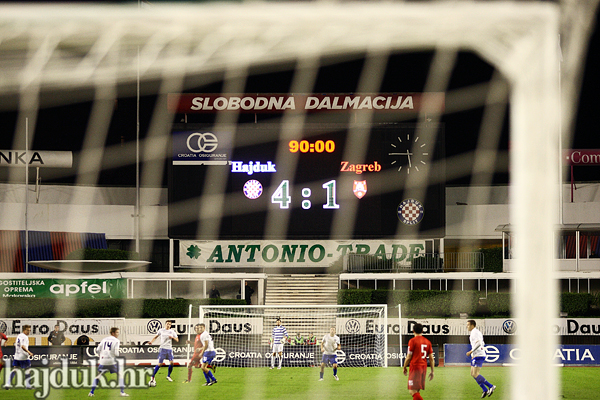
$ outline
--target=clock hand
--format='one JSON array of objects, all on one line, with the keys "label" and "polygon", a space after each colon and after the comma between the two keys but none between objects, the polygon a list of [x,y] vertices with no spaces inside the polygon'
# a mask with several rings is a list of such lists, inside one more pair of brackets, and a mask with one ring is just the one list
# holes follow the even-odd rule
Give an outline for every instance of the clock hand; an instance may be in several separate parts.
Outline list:
[{"label": "clock hand", "polygon": [[412,166],[410,156],[414,154],[412,153],[408,150],[406,152],[400,153],[388,153],[388,155],[406,155],[408,159],[408,165],[410,169]]}]

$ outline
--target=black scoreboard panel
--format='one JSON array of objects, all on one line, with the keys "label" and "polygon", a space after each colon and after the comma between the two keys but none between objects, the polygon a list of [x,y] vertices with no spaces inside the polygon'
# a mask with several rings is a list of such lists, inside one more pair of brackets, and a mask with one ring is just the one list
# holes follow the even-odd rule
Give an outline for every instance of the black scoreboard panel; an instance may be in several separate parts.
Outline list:
[{"label": "black scoreboard panel", "polygon": [[[174,125],[172,155],[169,182],[169,236],[173,238],[222,239],[291,239],[324,238],[337,239],[415,237],[443,237],[445,233],[444,133],[442,124],[428,124],[425,130],[417,124],[371,124],[360,128],[365,139],[356,155],[349,153],[346,148],[349,144],[349,127],[345,124],[309,124],[297,133],[283,132],[281,124],[261,124],[238,125],[234,130],[220,130],[212,126],[183,124]],[[202,237],[200,211],[202,204],[202,197],[211,169],[218,169],[226,181],[218,237]],[[267,216],[287,225],[287,232],[279,237],[265,237]],[[332,233],[334,218],[353,221],[353,228],[342,235]]]}]

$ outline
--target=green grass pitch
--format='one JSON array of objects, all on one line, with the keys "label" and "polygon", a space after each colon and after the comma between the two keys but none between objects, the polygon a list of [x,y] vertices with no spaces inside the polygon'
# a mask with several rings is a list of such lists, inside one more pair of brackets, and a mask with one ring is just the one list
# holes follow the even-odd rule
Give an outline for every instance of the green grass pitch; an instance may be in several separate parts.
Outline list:
[{"label": "green grass pitch", "polygon": [[[200,369],[194,369],[192,383],[186,384],[181,383],[187,378],[187,368],[176,367],[172,375],[174,382],[169,382],[165,379],[167,368],[162,367],[157,375],[157,386],[153,388],[126,390],[131,399],[151,400],[156,399],[269,399],[312,400],[337,398],[366,400],[411,399],[407,389],[407,379],[402,373],[402,369],[397,367],[383,368],[342,368],[338,369],[339,381],[333,380],[331,368],[325,368],[325,381],[319,381],[319,368],[285,368],[281,370],[262,368],[218,368],[216,372],[218,383],[210,387],[202,386],[205,380]],[[421,392],[424,400],[435,399],[479,399],[481,393],[479,388],[470,376],[468,367],[441,367],[435,369],[435,377],[433,381],[428,381],[426,389]],[[598,398],[600,391],[599,367],[582,368],[572,367],[560,368],[562,386],[561,391],[562,399],[592,400]],[[481,372],[487,379],[498,387],[492,399],[510,399],[510,367],[484,367]],[[87,398],[89,389],[52,389],[47,399],[52,400],[71,400]],[[35,399],[34,390],[12,389],[0,392],[0,398],[15,400]],[[94,399],[119,399],[119,389],[97,389]],[[114,380],[114,375],[109,376]]]}]

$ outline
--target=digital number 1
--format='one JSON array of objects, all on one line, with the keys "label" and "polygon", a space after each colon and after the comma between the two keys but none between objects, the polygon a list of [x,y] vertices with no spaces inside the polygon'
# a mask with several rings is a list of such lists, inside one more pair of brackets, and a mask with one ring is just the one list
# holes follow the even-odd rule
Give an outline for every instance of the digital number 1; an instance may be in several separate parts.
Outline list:
[{"label": "digital number 1", "polygon": [[336,182],[334,179],[323,184],[322,186],[327,192],[327,203],[323,205],[324,210],[325,209],[339,209],[340,205],[336,203]]}]

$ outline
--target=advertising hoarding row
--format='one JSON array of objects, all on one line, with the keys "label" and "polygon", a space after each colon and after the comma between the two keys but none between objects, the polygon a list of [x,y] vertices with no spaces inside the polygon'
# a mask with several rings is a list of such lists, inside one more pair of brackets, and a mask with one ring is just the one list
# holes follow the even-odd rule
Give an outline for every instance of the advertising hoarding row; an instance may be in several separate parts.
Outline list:
[{"label": "advertising hoarding row", "polygon": [[[555,364],[574,365],[596,365],[600,364],[600,345],[559,345],[550,357]],[[521,351],[517,346],[510,344],[487,344],[485,349],[487,354],[485,363],[493,365],[510,365],[519,362],[521,355]],[[444,365],[470,365],[470,358],[465,354],[472,348],[467,344],[444,344]]]},{"label": "advertising hoarding row", "polygon": [[[110,327],[115,326],[121,328],[121,339],[124,344],[140,345],[149,340],[164,326],[165,319],[132,318],[126,319],[113,318],[103,319],[83,319],[69,318],[47,319],[5,318],[0,321],[0,331],[14,339],[22,330],[23,325],[28,324],[32,326],[30,338],[35,345],[46,344],[47,337],[57,323],[68,340],[73,342],[81,335],[88,335],[92,341],[98,341],[109,334]],[[336,318],[336,330],[339,335],[368,335],[381,334],[385,332],[389,335],[411,335],[414,324],[422,323],[425,336],[468,336],[465,319],[418,319],[402,318],[401,322],[396,318],[388,318],[386,327],[375,319],[365,318],[345,318]],[[269,336],[271,327],[266,325],[262,317],[253,318],[249,317],[229,318],[216,317],[203,320],[212,335],[256,335]],[[563,336],[600,336],[600,318],[557,318],[552,328],[552,333]],[[476,319],[477,325],[485,336],[510,336],[518,333],[518,320],[510,319]],[[173,327],[180,335],[194,335],[193,326],[200,321],[195,317],[190,321],[186,318],[175,319]],[[298,333],[306,334],[313,329],[309,325]],[[328,332],[315,332],[318,338]],[[292,336],[299,332],[289,331]]]},{"label": "advertising hoarding row", "polygon": [[91,299],[127,298],[127,279],[34,279],[24,278],[22,279],[6,279],[0,280],[0,292],[2,297],[52,298]]},{"label": "advertising hoarding row", "polygon": [[[35,354],[30,358],[33,366],[60,366],[62,360],[66,359],[69,365],[76,366],[88,365],[90,359],[97,359],[96,346],[31,346],[30,350]],[[216,347],[216,357],[212,363],[218,366],[233,367],[270,367],[272,354],[270,346],[264,345],[251,348],[243,348],[230,345]],[[315,367],[320,365],[322,357],[319,345],[304,345],[302,346],[284,346],[282,367]],[[382,365],[381,355],[362,349],[353,348],[339,351],[337,357],[338,367],[369,367]],[[157,365],[159,346],[138,345],[134,346],[125,345],[120,347],[120,357],[124,358],[126,363],[132,365]],[[188,345],[183,346],[173,346],[174,365],[187,365],[193,352],[193,348]],[[388,347],[387,357],[389,366],[401,366],[401,361],[406,357],[406,346],[401,356],[398,351],[398,347]],[[14,355],[14,346],[5,347],[3,359],[10,363]],[[435,362],[438,366],[439,354],[439,346],[433,346]]]}]

